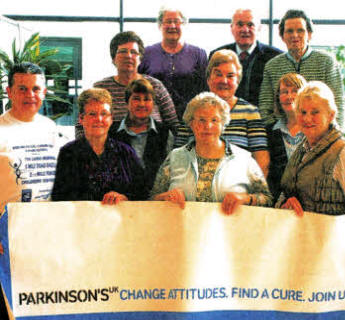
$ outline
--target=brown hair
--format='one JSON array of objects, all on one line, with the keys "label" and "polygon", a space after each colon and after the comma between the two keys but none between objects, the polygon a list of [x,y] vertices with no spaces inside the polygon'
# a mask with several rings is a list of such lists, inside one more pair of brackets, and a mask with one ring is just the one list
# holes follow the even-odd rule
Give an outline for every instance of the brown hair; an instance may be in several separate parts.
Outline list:
[{"label": "brown hair", "polygon": [[78,99],[79,113],[80,115],[84,114],[85,110],[85,105],[91,101],[95,101],[106,104],[112,105],[112,98],[110,94],[106,89],[96,88],[93,88],[85,90],[79,95]]},{"label": "brown hair", "polygon": [[155,93],[153,88],[150,82],[144,78],[140,78],[142,79],[133,80],[130,82],[126,88],[125,93],[125,98],[127,105],[128,103],[130,98],[133,93],[138,93],[151,94],[153,99],[155,99]]},{"label": "brown hair", "polygon": [[138,44],[140,57],[141,59],[143,56],[145,51],[143,42],[142,40],[135,32],[131,31],[124,31],[126,32],[121,32],[115,35],[111,41],[110,46],[110,54],[112,59],[114,59],[116,55],[118,48],[119,45],[125,44],[131,42],[135,42]]},{"label": "brown hair", "polygon": [[212,56],[208,64],[206,71],[206,77],[208,80],[210,76],[213,68],[218,66],[224,63],[233,63],[236,67],[238,75],[238,80],[240,83],[242,76],[242,66],[239,61],[237,54],[234,51],[226,49],[222,49],[215,52]]},{"label": "brown hair", "polygon": [[295,73],[288,73],[284,75],[279,79],[279,80],[275,95],[275,102],[274,100],[276,111],[280,116],[285,117],[286,117],[286,115],[281,105],[280,100],[280,86],[283,82],[286,86],[294,87],[298,89],[300,89],[304,87],[307,83],[307,82],[303,76],[299,74]]},{"label": "brown hair", "polygon": [[305,20],[306,22],[307,31],[310,33],[314,32],[313,31],[313,24],[311,20],[305,13],[303,10],[302,10],[291,9],[287,11],[281,20],[279,24],[279,34],[281,38],[283,37],[285,29],[285,24],[286,20],[291,19],[297,18],[301,18]]}]

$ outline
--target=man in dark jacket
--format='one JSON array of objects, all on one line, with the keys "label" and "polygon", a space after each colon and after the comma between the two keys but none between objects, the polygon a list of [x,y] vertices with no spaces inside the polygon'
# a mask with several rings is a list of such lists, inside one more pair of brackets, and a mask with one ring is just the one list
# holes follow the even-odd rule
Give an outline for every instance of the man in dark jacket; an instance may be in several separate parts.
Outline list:
[{"label": "man in dark jacket", "polygon": [[265,65],[269,60],[282,52],[282,51],[274,47],[263,44],[256,40],[257,34],[260,28],[260,22],[251,9],[237,9],[232,18],[231,31],[236,43],[228,44],[211,51],[209,58],[212,56],[215,51],[222,49],[230,49],[237,53],[243,68],[243,76],[236,92],[236,96],[244,99],[256,106],[258,106],[260,88],[263,77],[263,73]]}]

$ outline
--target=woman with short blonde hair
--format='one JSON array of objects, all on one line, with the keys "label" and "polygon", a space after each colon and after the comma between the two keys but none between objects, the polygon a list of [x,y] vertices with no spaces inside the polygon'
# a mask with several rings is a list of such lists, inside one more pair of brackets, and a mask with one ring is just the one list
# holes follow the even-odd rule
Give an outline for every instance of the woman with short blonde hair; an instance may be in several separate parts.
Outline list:
[{"label": "woman with short blonde hair", "polygon": [[317,81],[311,81],[300,91],[296,102],[297,106],[297,120],[306,139],[299,145],[289,160],[288,164],[283,175],[281,183],[283,192],[276,206],[286,209],[292,209],[296,211],[297,215],[303,215],[303,211],[307,211],[332,215],[336,215],[345,214],[345,143],[342,132],[338,130],[335,120],[337,109],[334,102],[334,95],[331,89],[324,83]]}]

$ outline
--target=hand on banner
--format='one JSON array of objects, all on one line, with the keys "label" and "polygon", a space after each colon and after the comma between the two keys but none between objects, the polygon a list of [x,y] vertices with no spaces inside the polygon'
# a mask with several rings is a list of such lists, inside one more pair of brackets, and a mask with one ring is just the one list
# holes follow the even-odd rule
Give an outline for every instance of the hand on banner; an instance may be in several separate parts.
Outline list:
[{"label": "hand on banner", "polygon": [[125,195],[118,193],[114,191],[109,191],[111,192],[106,193],[103,198],[102,203],[103,204],[115,205],[121,202],[122,201],[127,201],[128,199]]},{"label": "hand on banner", "polygon": [[180,189],[176,188],[160,194],[159,194],[154,197],[154,200],[159,201],[170,201],[179,205],[181,209],[184,209],[185,207],[185,197],[184,192]]},{"label": "hand on banner", "polygon": [[289,197],[286,202],[280,207],[283,209],[292,209],[296,212],[297,216],[301,216],[302,218],[304,211],[303,213],[303,209],[299,201],[296,197]]},{"label": "hand on banner", "polygon": [[233,214],[238,207],[243,204],[249,204],[251,200],[251,196],[250,195],[246,193],[231,192],[226,194],[222,203],[222,210],[223,210],[225,214]]}]

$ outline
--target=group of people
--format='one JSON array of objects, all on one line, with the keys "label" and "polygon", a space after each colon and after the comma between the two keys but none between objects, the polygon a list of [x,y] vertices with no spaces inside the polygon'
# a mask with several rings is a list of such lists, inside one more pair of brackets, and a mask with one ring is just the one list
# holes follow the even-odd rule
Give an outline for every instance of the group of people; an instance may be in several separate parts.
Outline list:
[{"label": "group of people", "polygon": [[[48,145],[58,146],[58,155],[54,179],[44,179],[50,185],[28,192],[29,181],[20,196],[22,201],[39,200],[41,191],[51,189],[51,201],[90,200],[113,204],[128,200],[145,200],[170,201],[184,208],[186,201],[221,202],[222,209],[227,215],[235,212],[239,205],[272,206],[294,210],[300,216],[305,211],[336,215],[345,213],[345,181],[344,177],[345,143],[339,125],[343,126],[343,89],[340,69],[333,57],[309,47],[313,29],[311,20],[301,10],[288,10],[279,24],[280,35],[287,47],[287,53],[256,41],[261,21],[251,9],[237,9],[232,18],[231,29],[235,42],[212,51],[208,58],[204,49],[185,43],[183,37],[183,29],[188,20],[180,10],[165,7],[159,12],[158,23],[163,41],[146,48],[138,35],[130,31],[118,33],[110,42],[111,59],[117,70],[117,74],[94,83],[94,87],[83,91],[78,98],[79,118],[76,128],[76,140],[65,144],[54,123],[38,114],[46,91],[43,71],[37,66],[30,63],[17,64],[9,76],[8,94],[12,108],[0,117],[0,129],[2,138],[11,130],[12,139],[1,138],[0,146],[13,151],[20,149],[19,144],[35,139],[41,139],[37,146]],[[21,161],[11,166],[19,179]],[[35,126],[35,134],[27,133]]]}]

